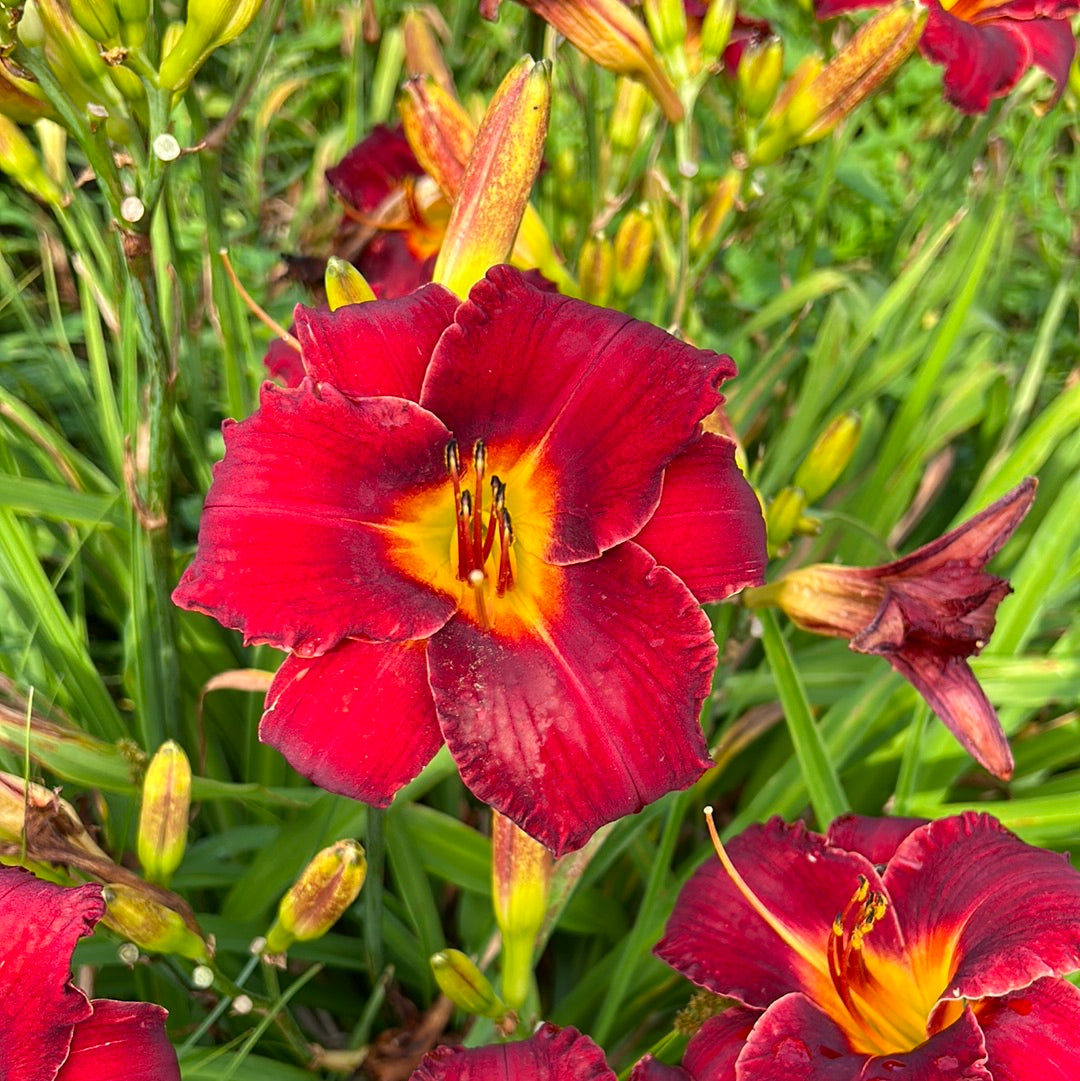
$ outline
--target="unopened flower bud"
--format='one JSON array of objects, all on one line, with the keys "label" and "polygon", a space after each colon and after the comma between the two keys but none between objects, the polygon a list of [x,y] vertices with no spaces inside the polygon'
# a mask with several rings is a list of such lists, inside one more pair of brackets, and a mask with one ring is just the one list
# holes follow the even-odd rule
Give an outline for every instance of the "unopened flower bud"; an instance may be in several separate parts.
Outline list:
[{"label": "unopened flower bud", "polygon": [[262,0],[188,0],[186,18],[182,33],[169,52],[165,53],[158,75],[159,84],[162,88],[177,91],[185,89],[200,67],[214,50],[238,37],[251,24],[262,4]]},{"label": "unopened flower bud", "polygon": [[424,9],[409,9],[402,18],[402,27],[405,55],[405,65],[408,75],[412,77],[423,75],[429,76],[448,94],[453,96],[455,92],[453,78],[444,58],[431,24],[429,11]]},{"label": "unopened flower bud", "polygon": [[906,0],[901,1],[878,13],[868,20],[822,70],[819,75],[791,100],[786,113],[788,127],[805,144],[824,137],[859,104],[893,74],[916,48],[926,17],[926,9]]},{"label": "unopened flower bud", "polygon": [[802,490],[791,486],[781,489],[769,504],[765,515],[769,550],[774,555],[795,533],[806,506],[806,497]]},{"label": "unopened flower bud", "polygon": [[551,91],[551,70],[548,61],[535,62],[526,56],[513,67],[493,96],[480,127],[461,182],[432,278],[463,298],[490,267],[508,260],[541,162],[550,113]]},{"label": "unopened flower bud", "polygon": [[639,82],[628,77],[621,77],[617,80],[615,99],[609,127],[609,141],[613,150],[623,154],[632,154],[641,144],[642,124],[649,96],[646,88]]},{"label": "unopened flower bud", "polygon": [[640,289],[645,279],[651,259],[656,238],[656,225],[651,211],[646,204],[632,209],[627,213],[616,232],[613,244],[614,265],[613,282],[616,293],[622,297],[632,296]]},{"label": "unopened flower bud", "polygon": [[114,44],[119,41],[120,24],[117,11],[111,0],[66,0],[72,16],[81,28],[95,41],[104,45]]},{"label": "unopened flower bud", "polygon": [[752,149],[751,160],[754,165],[765,165],[773,162],[799,142],[801,131],[793,130],[793,121],[790,112],[791,104],[821,73],[824,63],[820,56],[811,54],[801,60],[780,91],[772,107],[763,122]]},{"label": "unopened flower bud", "polygon": [[102,920],[107,926],[145,951],[183,956],[197,962],[206,962],[210,955],[206,942],[186,923],[179,913],[161,903],[149,894],[127,884],[105,884],[102,892],[108,906]]},{"label": "unopened flower bud", "polygon": [[692,256],[696,258],[712,248],[722,234],[723,229],[742,187],[744,174],[740,170],[732,169],[716,184],[705,204],[696,212],[691,221],[690,232],[690,249]]},{"label": "unopened flower bud", "polygon": [[430,964],[440,990],[457,1006],[468,1014],[486,1017],[498,1022],[506,1015],[508,1009],[495,993],[490,983],[472,960],[464,953],[455,949],[447,949],[431,955]]},{"label": "unopened flower bud", "polygon": [[192,770],[184,750],[171,739],[161,746],[152,759],[144,776],[137,844],[137,852],[146,877],[150,882],[166,885],[182,860],[186,845],[191,793]]},{"label": "unopened flower bud", "polygon": [[145,39],[147,22],[150,17],[150,7],[149,0],[115,0],[117,12],[120,22],[120,38],[124,45],[130,48],[139,48]]},{"label": "unopened flower bud", "polygon": [[492,812],[492,857],[494,914],[502,936],[502,997],[509,1007],[518,1010],[527,997],[531,977],[533,948],[546,914],[550,891],[553,860],[548,850],[499,813]]},{"label": "unopened flower bud", "polygon": [[730,39],[737,11],[737,0],[712,0],[701,24],[699,54],[703,64],[710,66],[716,63],[726,48]]},{"label": "unopened flower bud", "polygon": [[107,74],[107,67],[102,57],[96,41],[75,19],[71,8],[65,0],[36,0],[36,10],[45,34],[47,50],[55,50],[55,55],[71,67],[92,86],[97,87]]},{"label": "unopened flower bud", "polygon": [[277,918],[266,939],[266,953],[283,954],[293,942],[316,939],[327,933],[359,895],[366,876],[366,860],[362,846],[354,840],[344,839],[320,851],[307,866],[280,902]]},{"label": "unopened flower bud", "polygon": [[687,35],[687,26],[685,9],[683,0],[644,0],[643,5],[646,21],[656,48],[663,54],[669,54],[683,45]]},{"label": "unopened flower bud", "polygon": [[19,124],[29,124],[42,117],[51,117],[55,115],[54,110],[36,82],[15,67],[10,59],[0,54],[0,114]]},{"label": "unopened flower bud", "polygon": [[739,61],[736,78],[740,103],[747,116],[752,119],[757,119],[765,115],[774,101],[783,73],[783,42],[774,36],[763,41],[748,43]]},{"label": "unopened flower bud", "polygon": [[398,106],[406,138],[421,167],[434,179],[445,196],[451,202],[456,198],[476,136],[476,127],[459,102],[433,79],[426,76],[407,80]]},{"label": "unopened flower bud", "polygon": [[614,268],[614,256],[612,242],[602,233],[589,236],[583,243],[579,257],[578,273],[583,299],[600,306],[605,306],[610,300],[613,286]]},{"label": "unopened flower bud", "polygon": [[330,309],[334,311],[343,306],[364,303],[375,299],[375,294],[361,272],[349,262],[336,256],[331,256],[327,262],[324,277],[325,292]]},{"label": "unopened flower bud", "polygon": [[797,470],[793,479],[793,485],[803,490],[808,505],[815,503],[831,490],[849,463],[857,447],[861,430],[861,419],[856,412],[848,412],[834,419],[816,441]]},{"label": "unopened flower bud", "polygon": [[0,114],[0,168],[27,191],[44,202],[54,205],[61,203],[63,197],[60,189],[45,172],[37,153],[20,128],[6,116]]}]

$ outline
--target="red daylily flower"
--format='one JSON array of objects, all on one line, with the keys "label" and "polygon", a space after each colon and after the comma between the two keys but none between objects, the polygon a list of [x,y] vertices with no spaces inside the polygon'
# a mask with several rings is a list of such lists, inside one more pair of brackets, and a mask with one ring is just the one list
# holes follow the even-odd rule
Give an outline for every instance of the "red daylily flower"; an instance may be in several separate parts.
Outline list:
[{"label": "red daylily flower", "polygon": [[432,270],[449,215],[449,208],[435,184],[419,165],[401,129],[378,125],[334,167],[326,171],[326,179],[346,204],[346,216],[358,224],[360,249],[349,256],[379,297],[390,298],[404,296],[431,280]]},{"label": "red daylily flower", "polygon": [[[945,99],[964,112],[986,112],[992,99],[1008,94],[1031,66],[1038,66],[1058,84],[1055,100],[1064,90],[1077,45],[1069,19],[1080,10],[1079,0],[920,0],[929,10],[919,49],[927,59],[944,66]],[[816,15],[822,19],[863,7],[879,6],[880,0],[815,0]]]},{"label": "red daylily flower", "polygon": [[441,1046],[428,1053],[411,1076],[410,1081],[615,1081],[615,1075],[606,1063],[603,1052],[594,1042],[571,1027],[561,1029],[546,1023],[529,1039],[512,1043],[471,1048]]},{"label": "red daylily flower", "polygon": [[89,934],[106,910],[100,885],[91,884],[69,889],[40,880],[21,868],[0,867],[0,967],[4,988],[0,1000],[0,1075],[11,1081],[110,1081],[121,1076],[132,1081],[179,1081],[180,1075],[175,1052],[164,1033],[165,1010],[154,1004],[88,998],[70,982],[72,952],[79,937]]},{"label": "red daylily flower", "polygon": [[695,983],[740,1002],[701,1030],[701,1057],[711,1069],[688,1075],[718,1081],[1070,1081],[1080,1075],[1080,991],[1059,976],[1080,968],[1080,877],[1065,857],[1024,844],[989,815],[968,813],[920,825],[847,816],[822,836],[776,819],[741,833],[728,847],[729,868],[710,860],[684,886],[656,954]]},{"label": "red daylily flower", "polygon": [[825,563],[797,569],[747,598],[748,605],[776,604],[801,628],[819,634],[849,638],[853,651],[879,655],[914,686],[967,751],[986,769],[1003,780],[1011,777],[1014,759],[994,710],[967,663],[967,658],[980,652],[992,636],[997,606],[1011,590],[1007,581],[983,570],[1015,531],[1033,503],[1037,482],[1031,477],[959,527],[899,560],[869,569]]},{"label": "red daylily flower", "polygon": [[649,324],[540,289],[511,267],[495,267],[462,304],[441,286],[429,285],[411,296],[321,312],[297,308],[296,325],[308,378],[296,390],[264,385],[258,412],[224,428],[226,450],[205,504],[197,553],[173,599],[290,654],[271,686],[259,734],[321,787],[384,807],[446,741],[468,788],[558,854],[582,845],[597,828],[695,780],[710,764],[697,716],[715,667],[715,643],[698,602],[718,600],[762,577],[764,528],[756,498],[734,463],[733,443],[701,430],[700,421],[721,403],[717,384],[735,372],[730,358],[692,348]]}]

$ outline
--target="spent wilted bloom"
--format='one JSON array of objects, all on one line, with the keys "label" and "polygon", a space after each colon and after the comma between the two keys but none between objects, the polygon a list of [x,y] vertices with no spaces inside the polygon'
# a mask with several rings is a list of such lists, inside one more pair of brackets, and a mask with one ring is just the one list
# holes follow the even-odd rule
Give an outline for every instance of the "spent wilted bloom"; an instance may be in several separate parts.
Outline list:
[{"label": "spent wilted bloom", "polygon": [[[943,66],[945,98],[963,112],[986,112],[992,99],[1006,95],[1033,65],[1045,71],[1057,85],[1056,99],[1064,90],[1077,45],[1069,19],[1080,10],[1077,0],[919,0],[928,9],[926,24],[918,45],[926,59]],[[814,0],[817,17],[826,18],[860,8],[878,6],[880,0]]]},{"label": "spent wilted bloom", "polygon": [[180,1081],[176,1055],[164,1031],[165,1010],[154,1004],[89,998],[71,983],[71,958],[77,939],[90,933],[105,911],[101,886],[92,883],[69,889],[40,880],[21,868],[0,867],[0,967],[4,988],[0,1000],[0,1073],[11,1081],[112,1081],[119,1076],[132,1081]]},{"label": "spent wilted bloom", "polygon": [[732,442],[702,430],[701,421],[720,405],[719,383],[735,373],[729,357],[697,349],[628,316],[537,288],[512,267],[494,267],[462,303],[437,284],[395,301],[374,301],[326,312],[297,308],[296,329],[308,378],[295,390],[265,384],[255,415],[224,427],[226,450],[205,503],[197,555],[174,593],[175,601],[289,653],[268,694],[260,735],[320,786],[384,807],[446,741],[468,788],[558,854],[582,846],[597,828],[697,779],[710,763],[697,716],[717,663],[713,634],[700,606],[762,579],[765,534],[756,496],[737,469]]},{"label": "spent wilted bloom", "polygon": [[968,658],[984,649],[993,631],[997,606],[1011,590],[1007,580],[987,573],[984,568],[1015,531],[1033,503],[1037,481],[1029,477],[1010,492],[950,532],[901,559],[870,569],[823,563],[794,570],[776,582],[747,594],[746,602],[753,606],[776,605],[800,627],[818,634],[848,638],[854,651],[879,655],[915,687],[967,751],[990,772],[1004,780],[1011,776],[1014,759],[994,710],[970,668]]},{"label": "spent wilted bloom", "polygon": [[1080,876],[1064,856],[1025,844],[989,815],[970,812],[932,822],[844,816],[823,836],[775,819],[741,833],[694,874],[681,893],[656,953],[695,983],[739,1003],[705,1024],[692,1047],[709,1066],[666,1075],[705,1081],[892,1081],[1072,1081],[1080,1075],[1080,991],[1061,976],[1080,968]]}]

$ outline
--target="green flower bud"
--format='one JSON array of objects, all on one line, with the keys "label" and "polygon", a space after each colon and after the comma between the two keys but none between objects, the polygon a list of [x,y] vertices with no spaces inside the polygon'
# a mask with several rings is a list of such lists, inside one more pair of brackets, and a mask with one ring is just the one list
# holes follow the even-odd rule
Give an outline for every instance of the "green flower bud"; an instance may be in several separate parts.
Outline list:
[{"label": "green flower bud", "polygon": [[111,0],[65,0],[76,23],[95,41],[105,45],[113,44],[119,41],[120,24],[117,12]]},{"label": "green flower bud", "polygon": [[54,205],[60,204],[63,198],[61,190],[45,172],[36,151],[18,126],[0,113],[0,168],[31,194],[45,202]]},{"label": "green flower bud", "polygon": [[702,63],[711,66],[717,62],[729,43],[737,11],[737,0],[712,0],[701,25],[699,51]]},{"label": "green flower bud", "polygon": [[613,150],[628,155],[633,153],[641,144],[643,120],[650,98],[647,88],[640,82],[627,76],[620,76],[617,81],[615,102],[612,111],[609,132],[609,140]]},{"label": "green flower bud", "polygon": [[277,918],[266,939],[266,952],[271,955],[284,953],[293,942],[316,939],[327,933],[358,896],[366,876],[366,860],[362,846],[354,840],[346,839],[324,849],[315,856],[280,902]]},{"label": "green flower bud", "polygon": [[771,37],[761,43],[749,43],[744,50],[738,66],[736,78],[741,106],[748,117],[755,120],[765,115],[774,101],[783,73],[783,43],[778,37]]},{"label": "green flower bud", "polygon": [[644,205],[630,210],[620,224],[613,241],[613,282],[616,293],[621,297],[629,297],[636,293],[643,284],[651,258],[656,237],[656,226],[650,209]]},{"label": "green flower bud", "polygon": [[169,52],[165,54],[159,72],[158,81],[162,88],[178,91],[185,89],[204,62],[215,49],[233,40],[249,26],[262,6],[262,0],[188,0],[187,16],[182,33]]},{"label": "green flower bud", "polygon": [[687,33],[686,15],[683,0],[645,0],[643,5],[646,22],[655,45],[662,54],[667,54],[682,46],[686,39]]},{"label": "green flower bud", "polygon": [[486,1017],[498,1023],[506,1016],[507,1008],[496,995],[490,983],[476,965],[467,955],[456,949],[448,949],[431,955],[430,964],[441,991],[457,1006],[468,1014]]},{"label": "green flower bud", "polygon": [[111,929],[146,951],[183,956],[197,962],[209,961],[210,953],[206,943],[184,920],[178,913],[142,891],[130,885],[114,883],[105,885],[102,891],[108,907],[102,921]]},{"label": "green flower bud", "polygon": [[797,529],[806,506],[806,497],[802,490],[794,487],[784,487],[771,501],[765,514],[769,550],[770,554],[776,553],[788,542]]},{"label": "green flower bud", "polygon": [[375,299],[375,294],[361,272],[348,261],[332,255],[327,262],[324,277],[324,283],[329,307],[333,311],[343,306],[367,302]]},{"label": "green flower bud", "polygon": [[861,429],[861,419],[856,412],[848,412],[834,419],[816,441],[797,470],[793,479],[794,486],[803,490],[808,504],[815,503],[831,490],[849,463],[858,445]]},{"label": "green flower bud", "polygon": [[713,247],[722,235],[724,227],[742,187],[744,173],[732,168],[715,186],[705,204],[695,214],[690,225],[690,249],[692,257],[697,258]]},{"label": "green flower bud", "polygon": [[166,885],[182,860],[186,845],[192,774],[187,756],[179,745],[170,740],[161,746],[149,764],[144,778],[137,844],[139,859],[149,882]]},{"label": "green flower bud", "polygon": [[583,244],[579,257],[578,271],[583,299],[601,306],[607,305],[611,297],[614,279],[614,254],[611,241],[601,232],[587,238]]}]

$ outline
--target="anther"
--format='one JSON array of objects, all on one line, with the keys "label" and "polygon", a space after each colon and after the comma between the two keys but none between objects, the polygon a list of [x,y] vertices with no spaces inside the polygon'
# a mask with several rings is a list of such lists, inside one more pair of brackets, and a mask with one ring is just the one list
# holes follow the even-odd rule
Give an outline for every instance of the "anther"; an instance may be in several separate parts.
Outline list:
[{"label": "anther", "polygon": [[483,553],[484,541],[482,517],[483,513],[483,483],[487,460],[486,448],[483,440],[479,439],[474,443],[473,462],[475,477],[475,513],[472,528],[473,562],[475,566],[482,567],[484,560]]},{"label": "anther", "polygon": [[504,508],[499,518],[500,530],[500,558],[496,594],[501,597],[513,584],[513,577],[510,559],[510,548],[514,542],[514,537],[510,513]]},{"label": "anther", "polygon": [[447,472],[456,479],[460,474],[461,467],[460,462],[459,446],[456,439],[452,438],[446,446],[444,456]]}]

